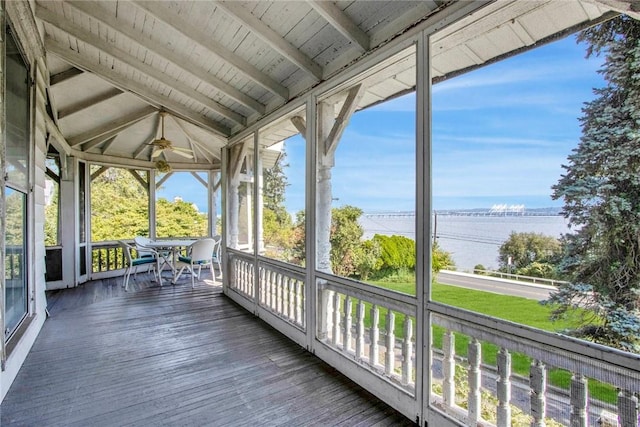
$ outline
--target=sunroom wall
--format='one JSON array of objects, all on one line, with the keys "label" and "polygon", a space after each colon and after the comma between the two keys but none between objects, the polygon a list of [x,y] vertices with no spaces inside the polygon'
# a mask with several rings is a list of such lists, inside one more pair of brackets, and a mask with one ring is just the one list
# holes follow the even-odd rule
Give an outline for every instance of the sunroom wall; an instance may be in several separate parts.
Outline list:
[{"label": "sunroom wall", "polygon": [[[29,166],[28,170],[30,191],[27,202],[28,261],[27,265],[28,287],[28,314],[10,346],[3,347],[2,366],[0,373],[0,401],[4,398],[41,329],[46,317],[44,231],[46,136],[46,83],[49,79],[44,58],[44,50],[42,46],[42,39],[27,4],[16,2],[3,3],[4,9],[0,11],[3,25],[2,55],[4,59],[4,22],[9,22],[18,42],[24,50],[34,84],[31,96],[31,140],[29,150]],[[0,162],[5,168],[4,131],[0,141],[2,158]],[[4,102],[4,89],[0,96],[2,112],[9,107]],[[2,295],[5,291],[4,273],[2,274]],[[0,257],[4,260],[4,242],[1,250]],[[4,72],[4,60],[0,71]]]}]

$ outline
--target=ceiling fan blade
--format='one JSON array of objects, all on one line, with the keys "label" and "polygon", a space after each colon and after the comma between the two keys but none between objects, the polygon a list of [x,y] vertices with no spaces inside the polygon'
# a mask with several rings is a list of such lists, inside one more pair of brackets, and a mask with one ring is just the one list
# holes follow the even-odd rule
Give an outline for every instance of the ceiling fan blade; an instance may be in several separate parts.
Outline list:
[{"label": "ceiling fan blade", "polygon": [[154,158],[159,157],[163,150],[161,149],[155,149],[152,154],[151,157]]},{"label": "ceiling fan blade", "polygon": [[176,154],[189,159],[193,158],[193,156],[189,153],[182,150],[179,150],[175,148],[173,148],[172,151]]}]

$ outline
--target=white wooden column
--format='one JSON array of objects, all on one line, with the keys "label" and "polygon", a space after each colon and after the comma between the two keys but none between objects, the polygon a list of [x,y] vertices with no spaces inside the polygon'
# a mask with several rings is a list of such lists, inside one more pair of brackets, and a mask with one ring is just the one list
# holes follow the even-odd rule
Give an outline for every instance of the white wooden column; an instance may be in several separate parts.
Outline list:
[{"label": "white wooden column", "polygon": [[335,162],[333,150],[328,153],[324,153],[324,144],[320,142],[325,140],[325,135],[332,126],[334,118],[333,106],[325,103],[318,103],[319,128],[318,131],[320,141],[317,147],[317,157],[316,214],[316,269],[323,272],[332,273],[330,254],[331,247],[330,240],[331,218],[332,189],[331,182],[331,172]]},{"label": "white wooden column", "polygon": [[208,200],[208,213],[209,211],[208,219],[209,223],[208,225],[210,232],[211,236],[218,234],[216,229],[217,225],[217,210],[218,208],[217,191],[220,187],[221,181],[219,172],[209,171],[208,174],[208,183],[207,190],[209,195]]},{"label": "white wooden column", "polygon": [[76,217],[78,210],[76,182],[77,180],[77,163],[73,157],[67,156],[61,153],[61,173],[59,202],[60,210],[60,241],[62,248],[62,283],[68,287],[72,287],[77,286],[78,282],[76,278],[76,267],[77,259],[75,249],[77,245],[78,235],[78,224]]},{"label": "white wooden column", "polygon": [[239,222],[239,201],[240,173],[242,165],[246,157],[246,143],[242,143],[230,148],[229,154],[228,177],[229,181],[227,198],[227,202],[228,207],[226,215],[227,219],[226,224],[228,228],[227,232],[229,248],[238,248]]},{"label": "white wooden column", "polygon": [[254,182],[257,188],[256,195],[256,201],[255,210],[256,220],[255,224],[257,245],[256,250],[257,254],[264,254],[264,242],[263,219],[264,204],[263,185],[263,163],[260,151],[257,155],[256,164],[256,170],[254,174]]},{"label": "white wooden column", "polygon": [[157,213],[156,204],[156,172],[154,168],[147,173],[148,183],[147,191],[149,207],[148,211],[149,219],[149,236],[151,239],[155,239],[157,234],[156,227],[156,217]]}]

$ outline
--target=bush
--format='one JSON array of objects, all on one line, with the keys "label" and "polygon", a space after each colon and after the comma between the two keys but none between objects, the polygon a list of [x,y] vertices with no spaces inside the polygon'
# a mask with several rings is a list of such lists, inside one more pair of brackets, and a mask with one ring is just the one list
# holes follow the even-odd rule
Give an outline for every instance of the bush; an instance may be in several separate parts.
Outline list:
[{"label": "bush", "polygon": [[485,271],[487,270],[485,266],[481,264],[476,264],[473,269],[473,273],[478,274],[486,274]]},{"label": "bush", "polygon": [[407,237],[396,235],[388,236],[376,234],[372,240],[377,243],[380,248],[380,256],[382,263],[380,271],[395,271],[403,269],[413,270],[415,267],[415,260],[416,256],[415,249],[415,242]]}]

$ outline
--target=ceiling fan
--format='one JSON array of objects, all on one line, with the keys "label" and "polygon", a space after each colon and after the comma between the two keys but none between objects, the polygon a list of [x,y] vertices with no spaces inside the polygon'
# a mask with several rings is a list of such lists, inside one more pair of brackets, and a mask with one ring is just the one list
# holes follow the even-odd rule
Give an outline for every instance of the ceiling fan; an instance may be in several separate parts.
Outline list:
[{"label": "ceiling fan", "polygon": [[159,112],[161,119],[161,139],[156,139],[149,143],[153,148],[154,150],[152,153],[151,157],[154,158],[158,157],[163,151],[167,150],[186,158],[193,158],[191,150],[183,148],[178,147],[174,147],[170,140],[165,139],[164,132],[164,118],[167,113],[166,111],[161,111]]}]

